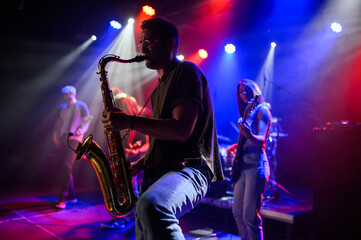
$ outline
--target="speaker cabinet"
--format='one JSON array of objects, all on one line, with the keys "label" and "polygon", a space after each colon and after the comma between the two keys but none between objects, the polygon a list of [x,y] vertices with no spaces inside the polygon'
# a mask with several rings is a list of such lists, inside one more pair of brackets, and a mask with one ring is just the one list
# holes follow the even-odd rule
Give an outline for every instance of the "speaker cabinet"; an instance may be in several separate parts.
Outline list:
[{"label": "speaker cabinet", "polygon": [[329,123],[323,127],[314,128],[314,141],[313,168],[312,172],[313,178],[313,196],[314,214],[313,231],[315,240],[332,239],[352,239],[358,235],[356,230],[360,228],[361,218],[361,179],[361,123],[340,122],[335,123]]}]

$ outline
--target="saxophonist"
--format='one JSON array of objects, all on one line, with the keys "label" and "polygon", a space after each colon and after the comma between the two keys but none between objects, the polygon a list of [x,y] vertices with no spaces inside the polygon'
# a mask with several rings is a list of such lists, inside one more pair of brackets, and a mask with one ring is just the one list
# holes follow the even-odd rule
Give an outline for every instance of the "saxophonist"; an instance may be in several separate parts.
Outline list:
[{"label": "saxophonist", "polygon": [[195,207],[206,193],[210,181],[224,180],[219,155],[213,105],[209,87],[206,79],[199,67],[190,62],[180,62],[176,57],[179,44],[178,30],[174,24],[163,18],[157,17],[142,22],[140,45],[142,52],[146,57],[146,67],[157,71],[159,83],[152,92],[151,99],[153,113],[152,118],[140,117],[115,111],[104,111],[102,120],[105,129],[109,131],[117,131],[125,129],[133,129],[149,136],[149,146],[146,155],[132,164],[133,175],[144,169],[143,180],[135,212],[136,222],[136,239],[184,239],[178,219]]}]

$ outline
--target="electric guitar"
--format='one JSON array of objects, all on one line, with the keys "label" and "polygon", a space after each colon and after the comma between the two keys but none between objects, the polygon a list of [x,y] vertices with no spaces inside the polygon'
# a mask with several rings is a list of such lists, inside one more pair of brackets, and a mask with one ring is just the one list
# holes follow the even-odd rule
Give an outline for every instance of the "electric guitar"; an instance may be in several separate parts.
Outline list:
[{"label": "electric guitar", "polygon": [[[233,162],[231,174],[231,180],[232,182],[236,182],[238,180],[241,169],[241,160],[240,155],[242,154],[244,143],[245,145],[246,139],[241,132],[240,133],[236,150],[236,155]],[[249,106],[244,114],[243,118],[239,119],[241,120],[240,125],[244,125],[246,121],[250,116],[255,107],[257,106],[259,95],[257,94],[254,99],[251,100],[248,104]]]},{"label": "electric guitar", "polygon": [[81,122],[78,126],[68,133],[65,137],[65,139],[69,136],[73,136],[76,131],[80,129],[85,125],[90,122],[93,118],[92,114],[91,116],[90,114],[88,117]]}]

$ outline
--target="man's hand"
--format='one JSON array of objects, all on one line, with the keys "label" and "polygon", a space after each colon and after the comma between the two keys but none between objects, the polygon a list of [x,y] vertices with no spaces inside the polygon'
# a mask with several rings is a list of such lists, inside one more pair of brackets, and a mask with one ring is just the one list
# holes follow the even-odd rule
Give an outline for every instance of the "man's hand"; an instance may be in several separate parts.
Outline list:
[{"label": "man's hand", "polygon": [[78,129],[73,133],[75,136],[79,136],[83,134],[82,133],[80,129]]},{"label": "man's hand", "polygon": [[129,115],[119,111],[104,111],[102,115],[102,123],[104,124],[104,128],[108,131],[118,131],[129,128],[130,126],[130,122]]},{"label": "man's hand", "polygon": [[132,177],[136,176],[139,173],[144,170],[145,166],[144,165],[144,157],[141,158],[136,161],[131,163],[131,167],[130,169]]},{"label": "man's hand", "polygon": [[252,138],[252,134],[249,127],[246,123],[242,123],[241,121],[238,121],[238,126],[240,130],[240,131],[244,137],[248,138],[248,139]]},{"label": "man's hand", "polygon": [[53,136],[53,140],[55,145],[58,147],[59,147],[61,143],[60,139],[56,136]]},{"label": "man's hand", "polygon": [[140,154],[140,148],[142,145],[141,146],[141,142],[140,140],[134,143],[135,144],[129,143],[128,144],[128,148],[125,148],[124,150],[126,154],[127,157],[131,158]]}]

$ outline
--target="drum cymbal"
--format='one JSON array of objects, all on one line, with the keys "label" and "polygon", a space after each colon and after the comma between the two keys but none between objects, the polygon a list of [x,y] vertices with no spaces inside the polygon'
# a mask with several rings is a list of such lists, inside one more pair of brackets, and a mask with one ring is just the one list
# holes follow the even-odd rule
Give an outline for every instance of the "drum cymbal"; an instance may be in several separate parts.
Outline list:
[{"label": "drum cymbal", "polygon": [[218,134],[217,136],[218,140],[218,141],[226,143],[232,143],[232,140],[229,138]]},{"label": "drum cymbal", "polygon": [[272,118],[272,123],[276,123],[279,122],[277,121],[282,122],[282,119],[281,118],[273,117]]},{"label": "drum cymbal", "polygon": [[274,137],[287,137],[289,135],[286,133],[279,133],[279,135],[277,136],[277,132],[271,132],[269,135],[269,136]]}]

